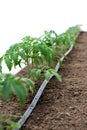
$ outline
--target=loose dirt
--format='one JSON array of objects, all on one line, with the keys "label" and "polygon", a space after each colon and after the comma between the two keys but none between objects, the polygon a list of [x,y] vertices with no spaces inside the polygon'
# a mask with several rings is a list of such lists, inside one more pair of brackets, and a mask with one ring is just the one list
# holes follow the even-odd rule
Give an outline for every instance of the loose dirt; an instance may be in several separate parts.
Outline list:
[{"label": "loose dirt", "polygon": [[[55,77],[52,78],[47,86],[40,99],[36,107],[30,117],[21,129],[22,130],[87,130],[87,32],[81,32],[78,38],[77,39],[77,43],[76,48],[74,48],[72,52],[69,54],[68,59],[63,62],[63,65],[59,72],[62,76],[63,82],[61,83],[59,83]],[[0,99],[0,113],[17,114],[21,115],[22,114],[23,114],[29,105],[32,100],[34,96],[35,95],[29,94],[29,96],[27,100],[25,105],[22,108],[19,104],[15,99],[15,97],[12,97],[11,101],[5,104]],[[26,76],[26,69],[24,69],[18,73],[18,75],[25,76]],[[38,82],[40,83],[36,83],[36,89],[40,85],[42,81]]]}]

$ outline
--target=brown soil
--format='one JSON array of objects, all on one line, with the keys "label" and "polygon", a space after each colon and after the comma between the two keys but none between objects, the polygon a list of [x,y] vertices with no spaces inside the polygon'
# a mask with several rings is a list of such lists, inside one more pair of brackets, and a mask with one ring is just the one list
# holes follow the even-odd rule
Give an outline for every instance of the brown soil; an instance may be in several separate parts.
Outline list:
[{"label": "brown soil", "polygon": [[[30,117],[21,129],[22,130],[87,130],[87,32],[81,32],[78,38],[77,39],[77,46],[73,50],[68,57],[68,60],[64,61],[63,64],[62,69],[60,69],[59,73],[62,75],[63,81],[62,83],[59,83],[55,77],[52,78],[50,82],[47,86],[36,107]],[[5,104],[0,99],[0,113],[16,114],[20,114],[19,115],[23,114],[29,105],[33,98],[35,94],[34,95],[30,94],[25,105],[22,108],[19,104],[15,99],[15,97],[12,97],[11,101]],[[26,69],[23,69],[18,75],[26,76]],[[42,81],[38,82],[40,83],[36,83],[36,87],[38,88]]]}]

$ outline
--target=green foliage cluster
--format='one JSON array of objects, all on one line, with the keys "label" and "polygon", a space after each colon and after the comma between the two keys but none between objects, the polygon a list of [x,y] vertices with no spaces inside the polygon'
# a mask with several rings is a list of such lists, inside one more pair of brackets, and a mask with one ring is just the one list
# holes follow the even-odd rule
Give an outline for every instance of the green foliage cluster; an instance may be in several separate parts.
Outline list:
[{"label": "green foliage cluster", "polygon": [[[70,28],[64,33],[59,35],[54,31],[53,30],[49,31],[45,31],[43,35],[41,37],[37,38],[29,36],[24,37],[21,41],[20,43],[17,43],[11,46],[6,52],[0,59],[0,93],[5,101],[8,101],[12,93],[16,95],[21,104],[24,104],[26,98],[28,94],[28,91],[34,92],[34,79],[38,79],[38,81],[41,77],[41,75],[42,71],[44,75],[46,80],[49,81],[51,74],[55,75],[57,79],[61,82],[62,81],[61,77],[55,70],[55,65],[52,64],[57,55],[59,59],[60,57],[60,56],[64,55],[64,53],[72,44],[75,45],[75,40],[76,36],[79,32],[80,31],[80,27],[79,26],[75,26]],[[28,73],[28,77],[26,78],[16,77],[13,75],[9,73],[10,74],[3,74],[2,69],[2,63],[4,60],[10,72],[12,70],[12,66],[16,68],[16,66],[22,67],[21,66],[23,63],[26,67],[27,65]]]},{"label": "green foliage cluster", "polygon": [[[55,64],[53,64],[53,63],[57,56],[58,60],[59,60],[61,56],[63,56],[66,51],[71,45],[75,45],[75,42],[77,34],[80,32],[80,26],[77,25],[68,29],[65,33],[58,35],[54,30],[48,31],[44,31],[44,33],[41,37],[37,38],[35,37],[27,36],[22,39],[20,43],[17,43],[11,46],[1,58],[0,56],[0,96],[1,94],[4,101],[8,101],[13,93],[17,98],[21,104],[24,104],[28,95],[28,93],[29,91],[33,93],[34,91],[35,85],[34,84],[35,79],[40,80],[41,76],[42,72],[43,73],[46,80],[49,81],[52,74],[61,82],[62,80],[61,76],[55,71]],[[16,68],[17,66],[21,67],[23,63],[27,68],[28,76],[27,78],[16,77],[10,73],[5,73],[5,75],[2,71],[2,64],[3,60],[10,72],[14,66]],[[13,129],[19,127],[20,127],[19,124],[16,123],[11,120],[5,115],[0,115],[0,123],[1,124],[1,122],[5,122],[7,124],[6,127],[7,130]],[[5,126],[1,125],[0,124],[0,129],[3,130]],[[61,62],[60,60],[60,64],[62,64]]]},{"label": "green foliage cluster", "polygon": [[[11,120],[7,114],[0,114],[0,130],[13,130],[15,127],[15,129],[18,128],[19,129],[20,128],[20,124]],[[12,117],[16,119],[17,118],[19,118],[19,116],[13,115]],[[2,122],[3,122],[3,123],[2,124]]]}]

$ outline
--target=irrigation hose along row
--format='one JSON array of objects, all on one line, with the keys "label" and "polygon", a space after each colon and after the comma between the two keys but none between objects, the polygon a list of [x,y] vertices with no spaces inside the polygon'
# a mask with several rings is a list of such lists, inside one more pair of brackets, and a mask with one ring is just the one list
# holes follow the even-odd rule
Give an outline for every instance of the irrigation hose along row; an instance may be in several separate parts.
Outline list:
[{"label": "irrigation hose along row", "polygon": [[[18,122],[20,125],[20,129],[29,117],[36,105],[43,92],[45,88],[48,83],[48,81],[46,80],[44,80],[40,87],[33,100],[27,109],[22,117]],[[72,51],[73,47],[73,45],[71,45],[71,46],[67,52],[66,52],[62,58],[59,59],[62,61],[63,61],[66,56]],[[60,67],[60,63],[58,62],[55,68],[55,70],[57,73]],[[54,75],[51,75],[50,78],[51,79]],[[19,128],[15,128],[17,129],[13,129],[15,130],[19,130]]]}]

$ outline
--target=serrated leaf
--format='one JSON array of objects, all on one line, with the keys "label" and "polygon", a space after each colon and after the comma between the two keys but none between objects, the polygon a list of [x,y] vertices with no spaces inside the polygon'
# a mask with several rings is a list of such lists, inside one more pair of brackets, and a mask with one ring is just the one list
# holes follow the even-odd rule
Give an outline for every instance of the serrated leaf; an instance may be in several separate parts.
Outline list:
[{"label": "serrated leaf", "polygon": [[43,44],[39,47],[41,54],[44,54],[42,55],[47,56],[47,52],[46,45],[43,45]]},{"label": "serrated leaf", "polygon": [[7,119],[8,117],[8,115],[6,114],[0,114],[0,121],[4,119]]},{"label": "serrated leaf", "polygon": [[30,53],[29,52],[29,48],[27,44],[25,44],[24,46],[23,44],[23,49],[24,49],[26,54]]},{"label": "serrated leaf", "polygon": [[45,74],[45,78],[48,82],[50,79],[51,73],[48,71],[47,70]]},{"label": "serrated leaf", "polygon": [[58,81],[62,82],[62,80],[61,76],[57,73],[53,74],[55,75],[58,80]]},{"label": "serrated leaf", "polygon": [[4,58],[6,64],[9,70],[10,72],[12,68],[12,62],[8,55],[7,54]]},{"label": "serrated leaf", "polygon": [[33,93],[35,88],[34,86],[34,82],[30,79],[25,78],[23,79],[28,86],[30,91]]},{"label": "serrated leaf", "polygon": [[46,62],[50,63],[52,60],[54,52],[53,53],[53,48],[47,47],[46,50],[46,55],[45,56]]},{"label": "serrated leaf", "polygon": [[12,59],[14,62],[15,67],[17,64],[18,66],[18,53],[14,52],[13,54],[12,52]]},{"label": "serrated leaf", "polygon": [[8,124],[7,129],[9,129],[7,130],[12,129],[12,130],[18,128],[19,129],[20,128],[20,124],[9,119],[7,119],[6,123]]},{"label": "serrated leaf", "polygon": [[41,75],[41,70],[39,69],[32,69],[30,73],[31,78],[32,77],[37,77],[35,78],[40,79]]},{"label": "serrated leaf", "polygon": [[46,58],[45,56],[46,61],[50,64],[52,60],[52,54],[48,51]]},{"label": "serrated leaf", "polygon": [[39,68],[36,72],[36,78],[39,80],[41,76],[41,70]]},{"label": "serrated leaf", "polygon": [[27,89],[23,84],[21,81],[15,81],[13,87],[13,89],[15,93],[21,104],[24,104],[25,102],[25,100],[28,94]]},{"label": "serrated leaf", "polygon": [[12,81],[14,78],[15,77],[11,74],[4,74],[6,75],[2,74],[1,88],[1,90],[0,90],[2,94],[2,97],[4,101],[8,101],[11,95],[12,91],[11,84],[12,86]]},{"label": "serrated leaf", "polygon": [[25,60],[26,60],[27,57],[24,50],[21,50],[18,52],[22,59]]},{"label": "serrated leaf", "polygon": [[58,81],[62,82],[62,78],[61,77],[54,69],[50,69],[50,71],[58,80]]},{"label": "serrated leaf", "polygon": [[36,69],[32,69],[30,73],[31,78],[32,77],[35,77],[36,73]]},{"label": "serrated leaf", "polygon": [[11,84],[10,80],[6,80],[6,78],[3,82],[3,86],[1,90],[3,100],[5,101],[9,100],[9,99],[11,95]]},{"label": "serrated leaf", "polygon": [[30,86],[29,87],[30,90],[33,94],[34,90],[34,87]]}]

